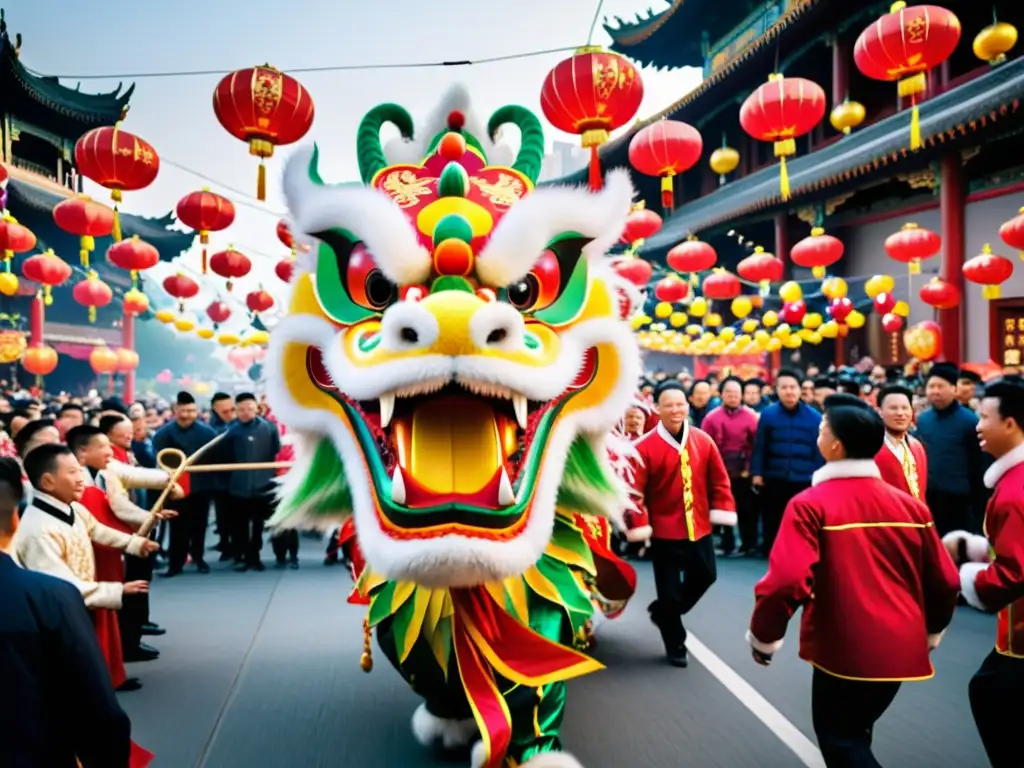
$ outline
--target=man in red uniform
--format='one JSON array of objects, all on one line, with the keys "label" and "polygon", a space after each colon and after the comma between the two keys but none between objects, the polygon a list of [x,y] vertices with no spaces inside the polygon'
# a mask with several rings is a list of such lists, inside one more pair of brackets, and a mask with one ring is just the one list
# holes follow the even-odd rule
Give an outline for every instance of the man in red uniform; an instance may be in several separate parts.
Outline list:
[{"label": "man in red uniform", "polygon": [[884,386],[878,393],[876,402],[885,427],[884,444],[875,457],[875,462],[884,481],[921,501],[925,498],[927,478],[927,459],[923,443],[909,435],[909,430],[913,423],[913,395],[909,389],[896,385]]},{"label": "man in red uniform", "polygon": [[687,667],[686,633],[681,617],[691,609],[716,580],[716,565],[711,525],[736,525],[736,508],[725,466],[714,442],[702,431],[687,424],[689,407],[684,389],[678,381],[662,383],[656,393],[656,405],[660,420],[656,427],[635,443],[637,451],[632,482],[638,514],[633,516],[629,538],[633,541],[650,539],[657,600],[648,607],[651,621],[659,628],[670,664]]},{"label": "man in red uniform", "polygon": [[927,506],[883,482],[873,459],[882,446],[885,430],[881,419],[870,405],[851,395],[839,394],[827,398],[817,446],[827,463],[813,474],[812,486],[790,500],[769,560],[769,571],[755,588],[755,606],[747,635],[755,661],[766,667],[782,644],[788,622],[798,608],[803,607],[799,656],[813,664],[812,703],[813,725],[828,768],[878,765],[871,752],[872,727],[893,701],[902,682],[928,679],[934,674],[928,655],[938,644],[954,612],[961,579],[938,536]]},{"label": "man in red uniform", "polygon": [[[968,562],[960,565],[961,592],[970,605],[981,610],[998,612],[996,645],[970,682],[969,693],[974,719],[993,768],[1016,768],[1024,763],[1019,731],[1019,701],[1024,688],[1024,381],[1018,376],[1008,376],[986,386],[985,396],[981,403],[978,430],[982,449],[997,459],[985,473],[985,485],[995,490],[986,508],[985,529],[993,553],[982,562]],[[969,534],[954,532],[944,537],[951,552],[959,561],[971,555]],[[968,537],[965,547],[960,544],[961,534]]]}]

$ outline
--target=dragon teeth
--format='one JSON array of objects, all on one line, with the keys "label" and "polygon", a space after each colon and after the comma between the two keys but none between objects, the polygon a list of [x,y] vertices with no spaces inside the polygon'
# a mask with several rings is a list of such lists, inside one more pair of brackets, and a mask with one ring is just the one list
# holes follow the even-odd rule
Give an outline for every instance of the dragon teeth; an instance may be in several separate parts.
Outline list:
[{"label": "dragon teeth", "polygon": [[402,505],[406,504],[406,490],[402,473],[401,468],[396,465],[391,481],[391,500],[393,504]]},{"label": "dragon teeth", "polygon": [[498,502],[499,506],[507,507],[516,503],[516,499],[509,476],[506,469],[502,468],[498,492]]},{"label": "dragon teeth", "polygon": [[520,428],[526,431],[528,423],[528,402],[525,396],[518,394],[512,394],[513,405],[517,422]]},{"label": "dragon teeth", "polygon": [[[395,393],[387,393],[379,397],[380,420],[382,428],[386,428],[389,424],[393,416],[395,404]],[[403,495],[404,497],[404,488]]]}]

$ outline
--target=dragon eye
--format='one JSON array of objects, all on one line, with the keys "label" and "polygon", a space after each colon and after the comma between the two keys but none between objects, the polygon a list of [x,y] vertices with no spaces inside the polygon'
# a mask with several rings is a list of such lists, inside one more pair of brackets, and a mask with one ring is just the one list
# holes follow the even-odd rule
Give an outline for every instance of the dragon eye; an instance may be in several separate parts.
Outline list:
[{"label": "dragon eye", "polygon": [[561,289],[561,269],[558,258],[552,251],[548,250],[543,253],[531,272],[518,282],[507,287],[506,296],[509,303],[521,312],[533,312],[547,307],[557,299]]},{"label": "dragon eye", "polygon": [[508,301],[517,309],[523,312],[529,311],[536,302],[539,295],[539,284],[535,275],[531,273],[518,282],[508,287],[507,292]]},{"label": "dragon eye", "polygon": [[316,287],[317,299],[327,315],[337,322],[346,325],[354,324],[377,315],[398,299],[398,288],[384,276],[367,247],[358,237],[345,230],[333,229],[314,234],[321,242],[317,258]]},{"label": "dragon eye", "polygon": [[363,243],[356,243],[349,255],[345,272],[347,289],[353,301],[361,306],[378,311],[383,310],[397,299],[397,287],[387,279],[378,267],[369,251]]}]

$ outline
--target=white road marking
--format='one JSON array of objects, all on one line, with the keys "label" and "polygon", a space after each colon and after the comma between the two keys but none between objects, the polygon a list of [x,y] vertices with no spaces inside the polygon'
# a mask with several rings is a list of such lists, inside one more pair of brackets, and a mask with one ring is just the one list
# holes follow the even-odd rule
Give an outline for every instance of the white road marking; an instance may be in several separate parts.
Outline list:
[{"label": "white road marking", "polygon": [[699,662],[785,745],[794,753],[806,768],[825,768],[825,763],[818,747],[810,740],[779,711],[741,676],[699,640],[690,631],[687,638],[687,648],[691,656]]}]

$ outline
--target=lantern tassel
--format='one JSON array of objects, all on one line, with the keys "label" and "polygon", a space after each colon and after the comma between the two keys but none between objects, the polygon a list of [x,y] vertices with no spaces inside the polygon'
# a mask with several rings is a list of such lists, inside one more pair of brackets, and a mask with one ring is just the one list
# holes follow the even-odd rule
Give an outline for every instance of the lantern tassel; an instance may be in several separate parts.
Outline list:
[{"label": "lantern tassel", "polygon": [[203,247],[202,251],[201,262],[201,266],[202,274],[205,275],[208,273],[208,257],[207,248]]},{"label": "lantern tassel", "polygon": [[910,149],[914,151],[919,150],[922,146],[922,139],[920,121],[920,111],[918,105],[915,103],[912,108],[910,130]]},{"label": "lantern tassel", "polygon": [[364,646],[360,661],[360,666],[363,671],[367,673],[371,672],[373,668],[372,647],[372,631],[369,621],[368,615],[364,620],[363,624],[364,636]]},{"label": "lantern tassel", "polygon": [[908,267],[908,271],[910,275],[917,275],[921,274],[921,262],[919,258],[914,258],[909,262]]},{"label": "lantern tassel", "polygon": [[113,221],[112,236],[115,242],[121,242],[122,238],[122,232],[118,207],[114,205],[113,212]]},{"label": "lantern tassel", "polygon": [[89,268],[89,254],[95,247],[95,242],[93,237],[88,235],[80,237],[80,260],[83,267],[87,269]]},{"label": "lantern tassel", "polygon": [[600,190],[603,185],[601,170],[598,152],[598,146],[595,145],[590,147],[590,156],[588,177],[590,189],[595,192]]},{"label": "lantern tassel", "polygon": [[97,310],[95,306],[90,306],[88,309],[88,318],[90,323],[95,323],[97,316]]},{"label": "lantern tassel", "polygon": [[132,282],[132,289],[137,291],[138,287],[138,270],[131,270],[130,275]]},{"label": "lantern tassel", "polygon": [[788,201],[791,195],[789,176],[787,166],[786,156],[782,156],[780,159],[780,193],[783,200]]},{"label": "lantern tassel", "polygon": [[258,169],[257,190],[257,199],[262,202],[266,200],[266,168],[261,159]]},{"label": "lantern tassel", "polygon": [[661,196],[662,208],[666,213],[670,213],[674,208],[674,172],[670,172],[661,178]]},{"label": "lantern tassel", "polygon": [[997,284],[987,285],[983,286],[983,297],[987,300],[995,300],[1001,298],[1001,286]]},{"label": "lantern tassel", "polygon": [[51,286],[47,284],[43,286],[43,302],[45,306],[51,306],[53,302]]}]

